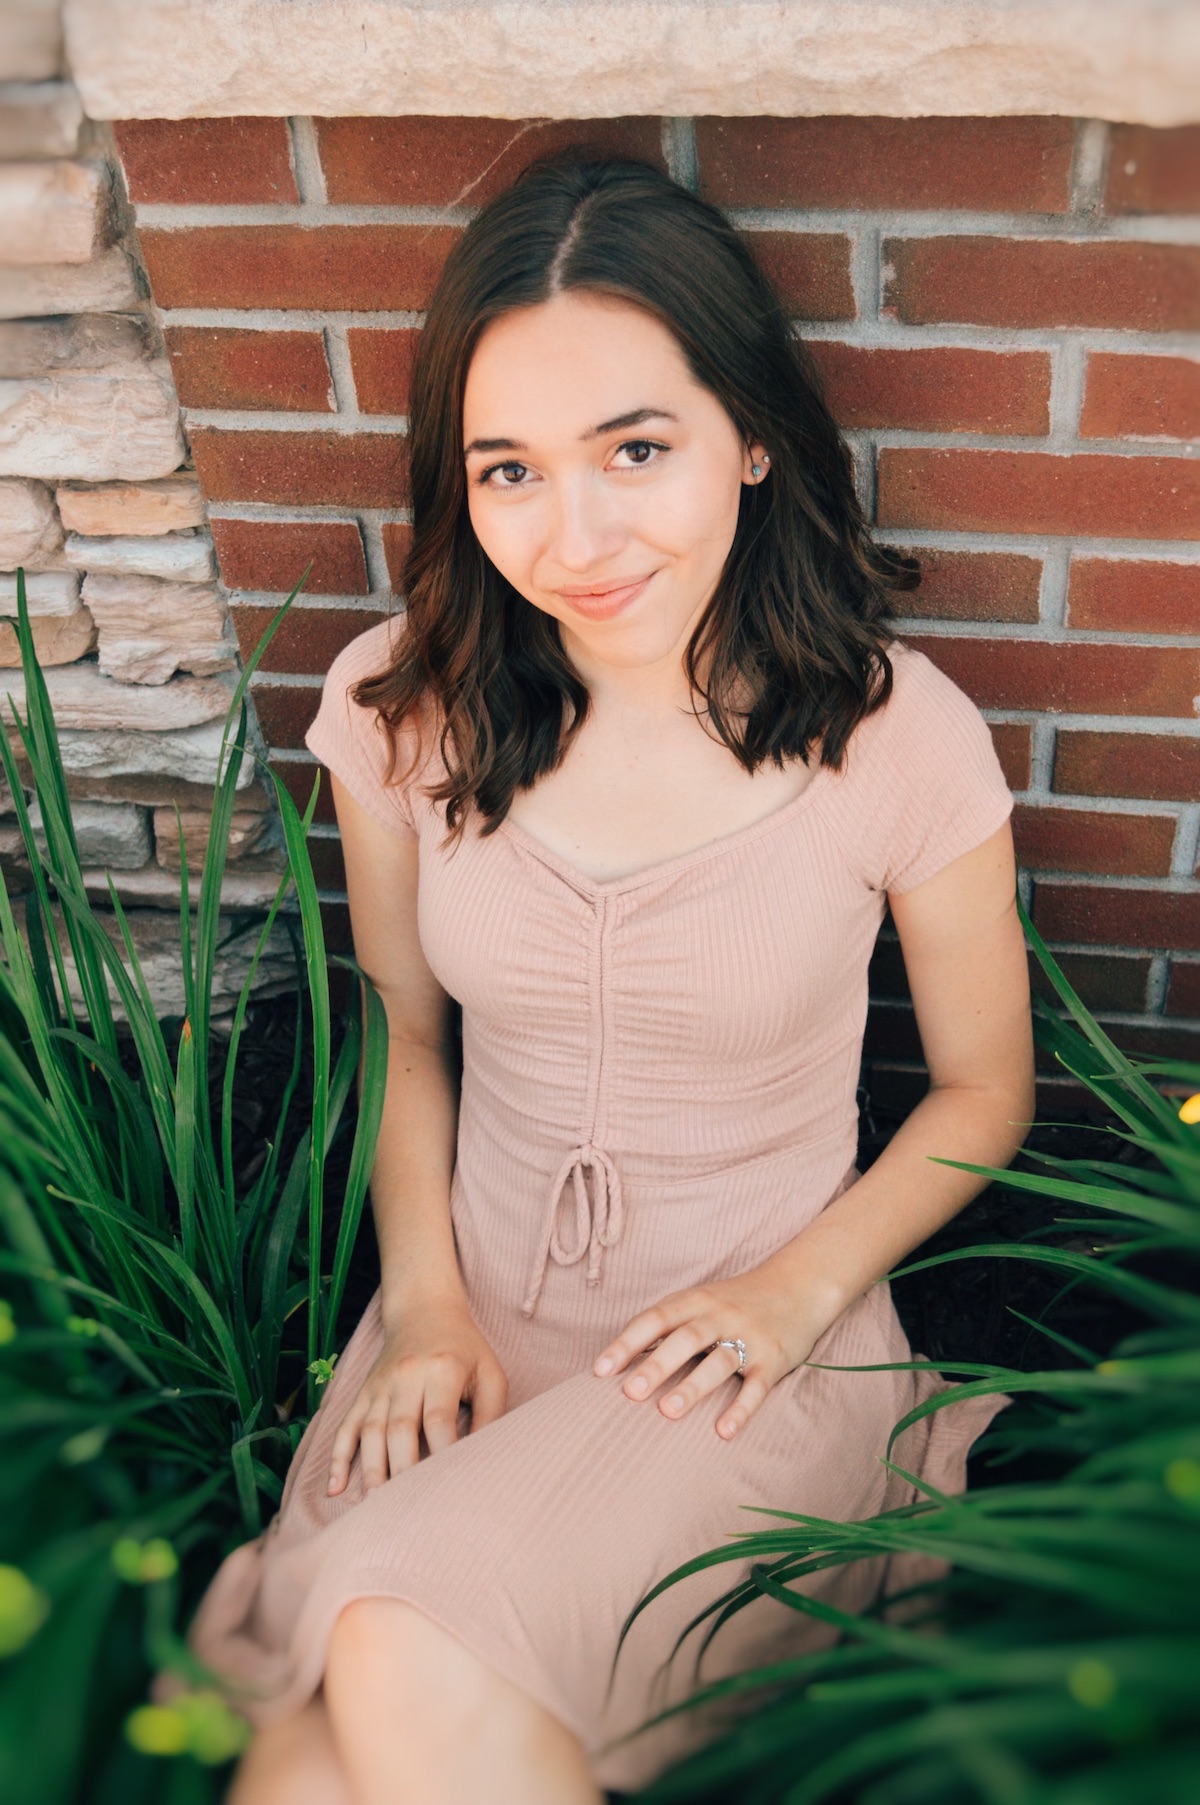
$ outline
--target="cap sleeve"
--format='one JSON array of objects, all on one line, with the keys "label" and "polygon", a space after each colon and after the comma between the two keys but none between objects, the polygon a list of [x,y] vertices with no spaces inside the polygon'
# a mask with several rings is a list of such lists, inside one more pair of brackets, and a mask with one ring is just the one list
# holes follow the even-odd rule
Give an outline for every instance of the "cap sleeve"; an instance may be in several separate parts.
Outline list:
[{"label": "cap sleeve", "polygon": [[[863,830],[859,844],[868,864],[865,875],[872,887],[899,894],[911,890],[996,832],[1010,816],[1014,799],[1002,772],[987,723],[972,699],[924,654],[898,641],[889,651],[893,668],[893,692],[884,708],[866,719],[852,740],[849,757],[859,751],[854,783],[856,811]],[[864,736],[862,747],[854,747],[860,733]]]},{"label": "cap sleeve", "polygon": [[359,680],[381,673],[394,659],[398,633],[403,632],[403,619],[388,619],[353,639],[337,656],[326,675],[318,712],[304,739],[309,751],[334,774],[359,804],[382,826],[401,838],[414,839],[419,836],[407,780],[413,747],[398,743],[395,773],[389,778],[390,733],[375,709],[358,704],[349,692]]}]

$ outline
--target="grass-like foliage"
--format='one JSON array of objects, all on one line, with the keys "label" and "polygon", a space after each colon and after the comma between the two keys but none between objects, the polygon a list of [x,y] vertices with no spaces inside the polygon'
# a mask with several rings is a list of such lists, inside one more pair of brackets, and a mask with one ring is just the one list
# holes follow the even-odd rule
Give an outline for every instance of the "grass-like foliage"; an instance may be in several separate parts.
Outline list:
[{"label": "grass-like foliage", "polygon": [[[319,900],[305,842],[317,790],[303,816],[279,782],[274,783],[288,858],[273,905],[253,928],[257,938],[231,1028],[212,1034],[212,978],[224,930],[222,882],[247,733],[246,688],[285,604],[238,683],[226,723],[208,845],[197,885],[181,872],[179,930],[186,1013],[168,1032],[157,1018],[126,917],[110,880],[107,908],[95,908],[84,884],[52,709],[35,655],[20,578],[18,603],[25,704],[0,737],[0,756],[34,881],[22,899],[0,888],[0,1651],[0,1798],[8,1805],[136,1805],[140,1800],[195,1805],[213,1795],[204,1765],[153,1758],[183,1751],[213,1766],[237,1750],[246,1728],[207,1688],[172,1627],[227,1546],[257,1532],[279,1499],[289,1459],[336,1353],[340,1309],[373,1159],[386,1063],[386,1023],[378,996],[356,971],[362,1007],[346,1020],[336,1060]],[[289,926],[302,964],[291,1075],[277,1099],[255,1176],[241,1176],[233,1154],[239,1050],[255,975],[270,936]],[[340,1219],[325,1222],[325,1165],[361,1063],[362,1083]],[[122,1726],[153,1668],[174,1668],[192,1688],[170,1710],[146,1706]],[[24,794],[35,792],[41,827],[35,835]]]},{"label": "grass-like foliage", "polygon": [[[832,1633],[824,1650],[696,1689],[678,1711],[708,1704],[728,1716],[727,1732],[637,1796],[646,1805],[680,1801],[772,1805],[1193,1805],[1200,1794],[1200,1132],[1150,1080],[1167,1076],[1200,1092],[1200,1065],[1129,1061],[1084,1007],[1026,916],[1025,929],[1068,1017],[1039,1008],[1038,1038],[1117,1120],[1096,1128],[1096,1157],[1068,1160],[1026,1155],[1021,1169],[1003,1171],[946,1161],[1047,1200],[1056,1212],[1027,1241],[967,1247],[904,1267],[910,1272],[964,1258],[1031,1260],[1061,1278],[1059,1297],[1083,1283],[1105,1292],[1128,1329],[1110,1349],[1090,1350],[1055,1328],[1053,1307],[1043,1319],[1048,1370],[1028,1372],[977,1364],[945,1366],[971,1392],[1014,1395],[987,1435],[995,1466],[1014,1465],[1021,1478],[848,1523],[767,1510],[769,1521],[669,1574],[639,1603],[625,1627],[663,1590],[697,1569],[753,1557],[751,1580],[727,1591],[683,1633],[699,1656],[731,1615],[745,1608],[799,1611]],[[911,1551],[950,1563],[947,1577],[907,1596],[904,1606],[850,1617],[817,1598],[821,1573],[859,1558]],[[910,1421],[946,1403],[935,1399],[895,1426],[892,1442]]]}]

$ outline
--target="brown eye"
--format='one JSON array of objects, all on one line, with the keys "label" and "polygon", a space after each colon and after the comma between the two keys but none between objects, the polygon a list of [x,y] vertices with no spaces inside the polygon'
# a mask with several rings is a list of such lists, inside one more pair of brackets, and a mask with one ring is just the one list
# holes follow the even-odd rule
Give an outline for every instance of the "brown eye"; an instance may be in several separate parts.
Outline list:
[{"label": "brown eye", "polygon": [[624,441],[617,449],[617,453],[628,460],[624,467],[642,467],[657,459],[659,455],[667,452],[669,447],[659,442],[646,439]]}]

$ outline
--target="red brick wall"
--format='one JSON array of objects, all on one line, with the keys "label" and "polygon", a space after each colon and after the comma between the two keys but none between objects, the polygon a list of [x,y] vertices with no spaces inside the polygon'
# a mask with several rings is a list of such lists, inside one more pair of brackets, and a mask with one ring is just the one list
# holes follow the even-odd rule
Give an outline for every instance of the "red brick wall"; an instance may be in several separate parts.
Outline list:
[{"label": "red brick wall", "polygon": [[[1200,1058],[1200,738],[1200,459],[1200,127],[1166,131],[1057,119],[643,119],[540,125],[455,118],[139,122],[118,126],[119,145],[239,634],[249,646],[305,561],[315,560],[308,593],[274,646],[255,698],[279,768],[306,790],[311,773],[301,737],[330,657],[385,608],[406,534],[403,418],[413,341],[444,253],[472,210],[541,147],[582,138],[657,158],[734,212],[815,347],[881,537],[919,552],[927,574],[902,628],[983,707],[1014,791],[1019,854],[1034,914],[1083,993],[1128,1048]],[[919,1053],[896,946],[884,933],[869,1044],[876,1092],[912,1093]],[[318,852],[332,901],[341,880],[327,813]]]}]

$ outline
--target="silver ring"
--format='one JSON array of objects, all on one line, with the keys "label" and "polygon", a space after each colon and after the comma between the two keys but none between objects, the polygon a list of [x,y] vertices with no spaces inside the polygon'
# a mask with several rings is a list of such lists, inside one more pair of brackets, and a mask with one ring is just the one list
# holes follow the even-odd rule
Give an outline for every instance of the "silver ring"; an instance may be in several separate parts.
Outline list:
[{"label": "silver ring", "polygon": [[739,1359],[739,1364],[734,1376],[740,1376],[747,1363],[748,1355],[745,1341],[739,1338],[718,1339],[712,1347],[730,1347],[737,1351]]}]

